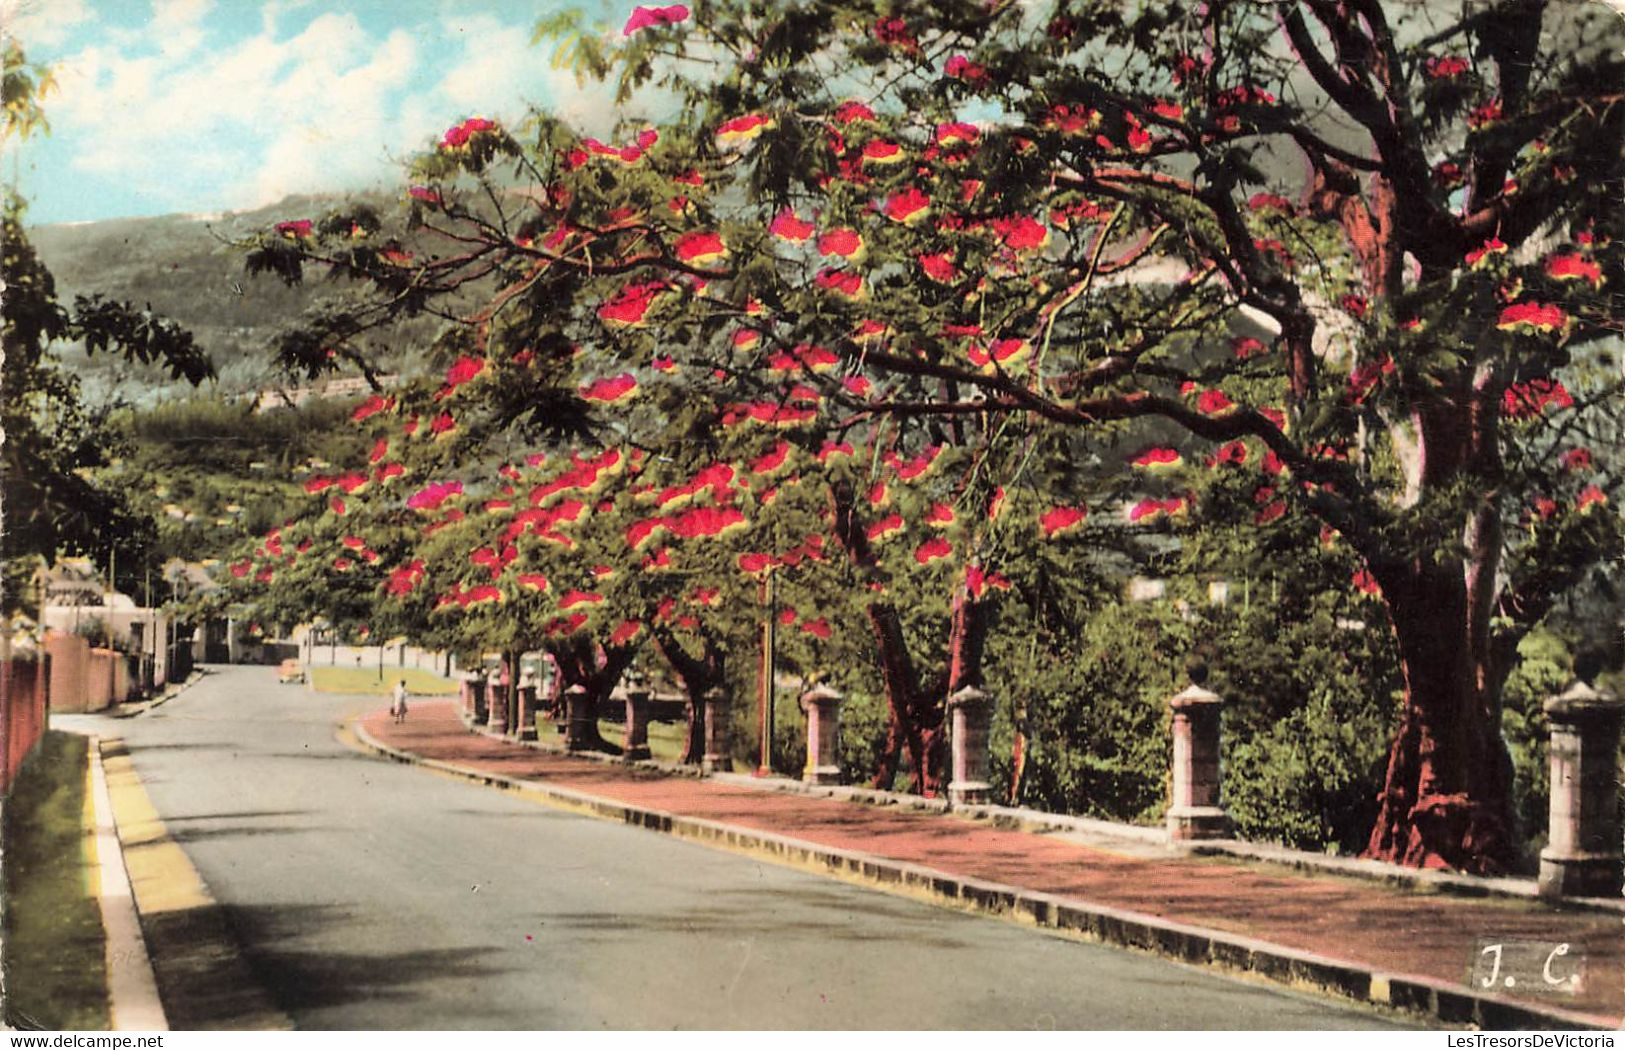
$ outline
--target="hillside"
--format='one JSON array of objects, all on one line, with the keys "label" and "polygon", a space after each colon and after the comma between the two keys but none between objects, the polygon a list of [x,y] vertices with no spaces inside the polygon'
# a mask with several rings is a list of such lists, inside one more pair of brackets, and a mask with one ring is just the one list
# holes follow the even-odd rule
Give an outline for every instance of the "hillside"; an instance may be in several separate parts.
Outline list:
[{"label": "hillside", "polygon": [[[343,290],[318,279],[290,289],[271,276],[251,277],[244,272],[243,255],[228,242],[283,219],[317,217],[341,203],[337,196],[299,196],[256,211],[211,216],[181,215],[37,226],[28,231],[41,258],[55,275],[60,300],[68,305],[76,294],[98,294],[152,308],[189,328],[216,363],[221,393],[234,394],[280,383],[269,367],[267,345],[277,332],[323,298]],[[84,378],[93,399],[116,390],[125,400],[148,401],[183,390],[160,369],[139,367],[108,357],[91,358],[72,350],[64,358]],[[395,206],[393,201],[380,197],[367,200],[385,214]]]}]

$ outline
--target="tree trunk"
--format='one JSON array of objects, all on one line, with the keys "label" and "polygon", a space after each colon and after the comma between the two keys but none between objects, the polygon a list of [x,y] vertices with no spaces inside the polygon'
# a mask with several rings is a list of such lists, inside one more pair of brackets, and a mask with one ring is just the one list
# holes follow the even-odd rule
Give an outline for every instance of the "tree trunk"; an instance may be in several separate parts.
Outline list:
[{"label": "tree trunk", "polygon": [[686,765],[700,765],[705,752],[705,728],[704,697],[709,690],[723,683],[725,676],[725,654],[718,642],[708,635],[702,636],[703,653],[697,658],[689,654],[669,631],[659,628],[654,633],[656,646],[682,682],[687,698],[685,711],[687,722],[684,750],[680,762]]},{"label": "tree trunk", "polygon": [[1511,765],[1500,730],[1500,689],[1506,666],[1489,651],[1488,608],[1474,594],[1492,555],[1483,553],[1466,565],[1372,567],[1382,587],[1399,650],[1405,685],[1405,707],[1390,754],[1378,815],[1365,856],[1423,868],[1452,868],[1480,874],[1503,874],[1517,863],[1511,794]]},{"label": "tree trunk", "polygon": [[601,649],[592,643],[578,639],[554,650],[555,661],[566,688],[579,685],[586,690],[586,701],[594,715],[589,724],[583,742],[587,749],[613,754],[620,754],[619,746],[603,739],[598,729],[596,714],[631,662],[635,649],[629,646],[609,646]]}]

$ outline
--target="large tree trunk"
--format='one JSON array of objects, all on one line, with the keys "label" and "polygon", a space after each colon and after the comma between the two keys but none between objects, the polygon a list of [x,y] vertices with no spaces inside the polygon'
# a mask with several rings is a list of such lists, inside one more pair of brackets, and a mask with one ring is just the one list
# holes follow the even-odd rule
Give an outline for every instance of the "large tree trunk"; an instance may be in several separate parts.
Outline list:
[{"label": "large tree trunk", "polygon": [[1364,855],[1416,867],[1452,868],[1486,875],[1505,872],[1517,863],[1511,794],[1511,765],[1500,730],[1500,689],[1507,665],[1490,651],[1488,606],[1475,599],[1494,571],[1492,555],[1481,550],[1467,565],[1372,567],[1384,593],[1404,673],[1405,707],[1390,754],[1378,816]]},{"label": "large tree trunk", "polygon": [[708,635],[702,638],[703,650],[700,657],[691,656],[668,630],[658,629],[653,633],[657,647],[682,682],[687,699],[685,711],[687,721],[684,750],[679,762],[686,765],[701,764],[705,751],[705,719],[703,698],[710,689],[723,684],[725,676],[725,654],[719,643]]},{"label": "large tree trunk", "polygon": [[[875,601],[866,608],[888,710],[887,733],[871,783],[876,789],[891,790],[901,760],[906,758],[911,792],[929,797],[939,795],[946,785],[948,760],[945,715],[947,697],[964,686],[982,683],[982,655],[987,631],[988,615],[986,603],[972,598],[960,583],[953,601],[947,652],[931,662],[937,670],[923,675],[911,652],[898,610],[889,602]],[[836,536],[855,565],[873,571],[879,565],[858,515],[853,492],[843,485],[832,491]]]},{"label": "large tree trunk", "polygon": [[[553,651],[560,677],[568,689],[578,685],[585,689],[590,710],[597,713],[631,662],[636,650],[630,646],[611,646],[601,648],[583,639],[574,639]],[[621,748],[601,737],[595,717],[590,720],[583,743],[587,749],[619,755]]]}]

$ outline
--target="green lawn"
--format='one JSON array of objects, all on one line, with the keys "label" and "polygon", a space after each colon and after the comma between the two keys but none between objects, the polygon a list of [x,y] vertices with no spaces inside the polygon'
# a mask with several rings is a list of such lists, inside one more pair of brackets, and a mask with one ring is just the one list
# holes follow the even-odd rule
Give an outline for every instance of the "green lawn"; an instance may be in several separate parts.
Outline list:
[{"label": "green lawn", "polygon": [[[648,726],[648,741],[652,756],[656,760],[674,763],[680,760],[685,740],[686,728],[682,722],[668,723],[651,722]],[[624,739],[624,725],[619,722],[599,720],[599,734],[606,740],[619,746]],[[544,722],[540,724],[546,729],[553,724]]]},{"label": "green lawn", "polygon": [[315,689],[323,692],[388,696],[398,680],[404,679],[411,695],[447,695],[457,693],[457,682],[428,671],[414,668],[384,668],[381,674],[378,668],[313,667],[309,669]]},{"label": "green lawn", "polygon": [[105,945],[99,906],[94,897],[93,832],[86,809],[87,740],[71,734],[50,732],[15,784],[5,810],[5,896],[4,966],[7,976],[6,1023],[18,1028],[56,1030],[106,1030],[110,1023],[106,994]]}]

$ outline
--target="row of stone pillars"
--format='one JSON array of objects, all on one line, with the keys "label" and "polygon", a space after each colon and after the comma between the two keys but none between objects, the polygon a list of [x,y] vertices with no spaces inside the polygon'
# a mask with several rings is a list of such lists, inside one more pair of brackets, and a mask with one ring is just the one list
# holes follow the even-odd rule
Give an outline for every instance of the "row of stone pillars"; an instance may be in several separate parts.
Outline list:
[{"label": "row of stone pillars", "polygon": [[[1544,897],[1619,897],[1625,877],[1625,836],[1619,805],[1619,757],[1625,700],[1599,693],[1581,682],[1559,696],[1548,699],[1543,706],[1550,725],[1550,802],[1548,844],[1541,852],[1538,887]],[[1167,834],[1175,842],[1227,837],[1231,826],[1221,800],[1221,697],[1195,684],[1170,699],[1173,752],[1170,805],[1166,813]],[[989,800],[988,739],[993,705],[987,693],[971,686],[948,698],[951,748],[950,802],[957,805],[984,804]],[[822,685],[802,695],[801,705],[807,716],[807,760],[802,780],[823,785],[840,782],[838,759],[840,693]]]},{"label": "row of stone pillars", "polygon": [[[1621,729],[1625,721],[1625,701],[1577,682],[1561,695],[1547,699],[1542,706],[1549,722],[1550,798],[1547,846],[1540,852],[1537,888],[1542,897],[1618,897],[1625,882],[1625,834],[1619,806]],[[1172,799],[1167,815],[1168,836],[1175,841],[1221,837],[1229,834],[1229,820],[1220,802],[1220,697],[1195,685],[1169,700],[1173,716]]]},{"label": "row of stone pillars", "polygon": [[[1578,683],[1543,705],[1550,724],[1550,803],[1548,844],[1541,852],[1538,885],[1541,896],[1619,896],[1625,871],[1625,836],[1619,808],[1619,753],[1625,701]],[[1231,823],[1221,801],[1221,697],[1195,684],[1170,699],[1173,752],[1170,804],[1166,814],[1167,834],[1173,842],[1227,837]],[[957,805],[986,804],[990,798],[988,743],[993,706],[989,694],[969,686],[947,699],[951,754],[950,803]],[[838,784],[841,693],[821,683],[803,694],[799,701],[807,719],[807,757],[801,778],[810,784]],[[727,694],[716,688],[703,697],[705,731],[702,767],[706,772],[730,770]],[[628,759],[648,758],[649,690],[635,687],[627,692],[623,752]],[[567,748],[586,748],[596,714],[582,686],[567,689]],[[520,725],[534,725],[534,689],[517,689]],[[505,709],[492,685],[487,728],[505,732]],[[464,682],[464,716],[477,723],[480,688]]]}]

